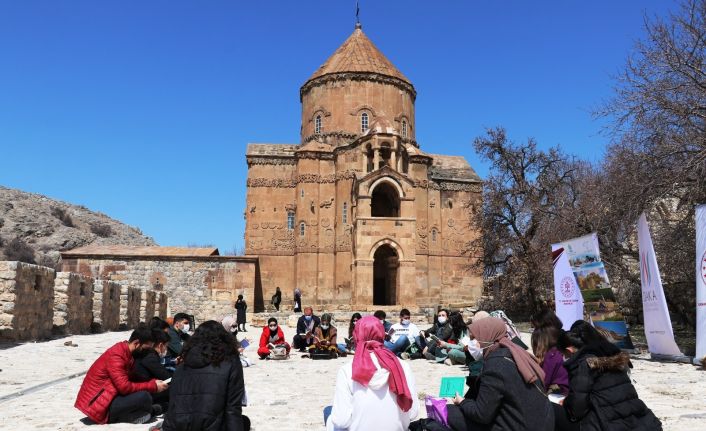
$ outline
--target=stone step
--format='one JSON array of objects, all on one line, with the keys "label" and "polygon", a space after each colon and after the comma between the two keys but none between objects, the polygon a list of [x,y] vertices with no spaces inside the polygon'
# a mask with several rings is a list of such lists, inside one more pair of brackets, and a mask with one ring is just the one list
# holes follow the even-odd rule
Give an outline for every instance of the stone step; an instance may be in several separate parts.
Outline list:
[{"label": "stone step", "polygon": [[[247,315],[248,325],[256,327],[262,327],[266,325],[267,321],[270,317],[276,318],[280,324],[290,327],[296,326],[297,321],[304,313],[296,313],[284,311],[278,312],[267,312],[255,313]],[[340,327],[347,326],[352,316],[357,311],[330,311],[322,310],[322,312],[316,311],[314,314],[320,317],[324,313],[332,314],[335,326]],[[411,321],[416,324],[427,324],[431,322],[427,314],[423,313],[418,310],[411,311]],[[397,322],[399,319],[399,312],[400,308],[385,311],[387,315],[386,319],[391,322]],[[371,310],[362,310],[358,311],[362,316],[372,315],[374,311],[382,308],[378,307]]]}]

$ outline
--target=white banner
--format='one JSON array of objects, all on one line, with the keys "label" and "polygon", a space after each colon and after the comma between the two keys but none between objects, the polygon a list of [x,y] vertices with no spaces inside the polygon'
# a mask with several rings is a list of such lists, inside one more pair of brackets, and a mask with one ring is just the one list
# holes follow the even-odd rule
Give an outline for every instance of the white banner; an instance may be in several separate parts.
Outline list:
[{"label": "white banner", "polygon": [[583,311],[584,305],[582,295],[569,262],[567,253],[562,247],[554,251],[554,275],[555,303],[556,313],[562,322],[564,329],[568,331],[575,321],[583,319]]},{"label": "white banner", "polygon": [[706,205],[700,205],[696,207],[695,217],[696,221],[696,322],[696,360],[700,360],[706,356]]},{"label": "white banner", "polygon": [[643,212],[638,221],[638,238],[640,258],[640,267],[644,322],[644,328],[649,351],[655,354],[679,356],[683,355],[674,341],[672,326],[662,285],[661,278],[645,214]]}]

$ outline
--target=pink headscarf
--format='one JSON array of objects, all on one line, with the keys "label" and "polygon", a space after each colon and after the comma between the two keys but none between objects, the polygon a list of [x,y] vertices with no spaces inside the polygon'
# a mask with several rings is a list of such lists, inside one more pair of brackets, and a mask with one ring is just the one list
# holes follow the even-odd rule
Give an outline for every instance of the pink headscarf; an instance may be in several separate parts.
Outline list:
[{"label": "pink headscarf", "polygon": [[377,369],[369,353],[375,354],[381,367],[389,371],[388,385],[391,391],[397,395],[397,403],[401,410],[405,412],[409,411],[413,402],[403,369],[397,357],[389,350],[384,347],[383,342],[385,333],[383,326],[375,316],[365,316],[357,321],[354,331],[354,337],[357,343],[352,366],[352,376],[353,380],[367,387]]},{"label": "pink headscarf", "polygon": [[508,338],[505,323],[502,319],[494,317],[489,317],[473,322],[470,326],[471,333],[485,350],[484,357],[487,357],[489,353],[502,346],[508,348],[521,375],[526,383],[533,383],[537,380],[544,381],[545,375],[541,367],[534,357],[513,342]]}]

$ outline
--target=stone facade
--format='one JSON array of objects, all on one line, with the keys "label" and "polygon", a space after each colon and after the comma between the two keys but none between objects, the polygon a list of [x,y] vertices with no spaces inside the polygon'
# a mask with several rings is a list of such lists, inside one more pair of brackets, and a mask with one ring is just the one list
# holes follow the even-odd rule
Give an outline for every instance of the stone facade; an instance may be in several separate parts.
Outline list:
[{"label": "stone facade", "polygon": [[143,322],[156,314],[164,317],[181,312],[192,314],[200,321],[217,318],[233,312],[233,305],[238,294],[243,294],[251,306],[250,310],[263,309],[262,294],[258,287],[257,259],[245,257],[219,256],[217,249],[201,249],[150,247],[115,247],[105,248],[88,246],[62,253],[62,266],[64,270],[114,282],[123,287],[141,289],[142,303],[139,314]]},{"label": "stone facade", "polygon": [[85,277],[81,275],[65,272],[58,272],[56,275],[54,289],[54,316],[53,320],[54,330],[61,334],[82,334],[90,332],[93,319],[93,288],[94,280],[89,277]]},{"label": "stone facade", "polygon": [[138,326],[140,322],[141,298],[141,293],[139,288],[127,286],[121,286],[120,307],[120,328],[134,328]]},{"label": "stone facade", "polygon": [[478,233],[471,226],[469,215],[481,204],[481,180],[463,158],[424,153],[415,139],[415,88],[357,27],[351,36],[301,88],[302,116],[300,144],[249,144],[246,156],[248,166],[245,244],[247,256],[258,257],[263,297],[268,300],[280,286],[285,304],[291,302],[292,290],[297,287],[303,291],[303,303],[326,307],[364,307],[372,305],[397,305],[416,307],[470,303],[481,296],[482,274],[472,269],[470,258],[463,252]]},{"label": "stone facade", "polygon": [[111,282],[107,280],[96,279],[93,286],[94,297],[93,308],[94,324],[97,325],[97,329],[104,331],[111,331],[118,330],[120,326],[120,305],[121,287],[119,284]]},{"label": "stone facade", "polygon": [[49,268],[13,261],[0,261],[0,338],[14,340],[44,339],[52,335],[55,271]]}]

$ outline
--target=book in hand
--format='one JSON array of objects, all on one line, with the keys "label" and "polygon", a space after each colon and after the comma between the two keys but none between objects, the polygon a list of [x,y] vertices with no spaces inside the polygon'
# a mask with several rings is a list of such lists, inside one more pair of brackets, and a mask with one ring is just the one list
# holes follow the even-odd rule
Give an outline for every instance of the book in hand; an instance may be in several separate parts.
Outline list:
[{"label": "book in hand", "polygon": [[444,398],[454,398],[457,394],[463,396],[465,389],[465,377],[442,377],[440,386],[439,397]]},{"label": "book in hand", "polygon": [[432,334],[431,335],[430,333],[429,338],[435,342],[439,342],[440,340],[436,335]]},{"label": "book in hand", "polygon": [[169,384],[170,384],[172,380],[171,376],[170,378],[163,380],[164,383]]},{"label": "book in hand", "polygon": [[244,349],[246,349],[250,344],[250,342],[246,339],[244,339],[240,341],[240,347]]},{"label": "book in hand", "polygon": [[563,405],[564,400],[566,397],[565,395],[554,393],[550,393],[549,395],[548,393],[548,398],[551,402],[556,404]]}]

